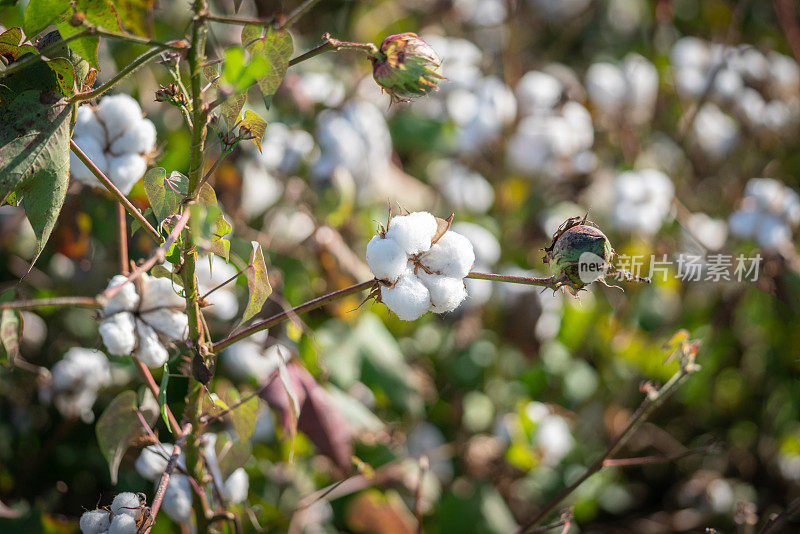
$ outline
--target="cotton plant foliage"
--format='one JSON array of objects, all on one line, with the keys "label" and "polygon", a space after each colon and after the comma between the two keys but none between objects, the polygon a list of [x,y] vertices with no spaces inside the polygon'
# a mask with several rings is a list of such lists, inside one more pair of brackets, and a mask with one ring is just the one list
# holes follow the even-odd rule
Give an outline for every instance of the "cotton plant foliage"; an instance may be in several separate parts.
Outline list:
[{"label": "cotton plant foliage", "polygon": [[464,280],[475,262],[475,254],[471,243],[466,237],[449,229],[441,233],[439,220],[428,212],[417,212],[391,218],[387,228],[374,237],[367,245],[366,260],[373,274],[380,282],[379,296],[381,301],[402,320],[413,321],[429,311],[436,313],[452,312],[463,302],[467,295]]}]

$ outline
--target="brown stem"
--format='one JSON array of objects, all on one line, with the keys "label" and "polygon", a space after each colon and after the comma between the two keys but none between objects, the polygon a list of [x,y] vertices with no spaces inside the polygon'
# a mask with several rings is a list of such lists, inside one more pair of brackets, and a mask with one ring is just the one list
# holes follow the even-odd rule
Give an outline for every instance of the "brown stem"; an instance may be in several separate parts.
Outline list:
[{"label": "brown stem", "polygon": [[109,192],[121,203],[132,216],[138,220],[141,224],[156,241],[161,242],[162,239],[158,232],[143,215],[127,198],[100,170],[88,157],[72,139],[70,139],[70,148],[78,157],[92,172]]},{"label": "brown stem", "polygon": [[465,277],[468,278],[522,284],[549,288],[554,290],[558,288],[558,284],[554,277],[541,278],[506,275],[490,273],[471,272]]},{"label": "brown stem", "polygon": [[7,309],[31,309],[50,306],[67,306],[94,307],[98,306],[98,300],[94,297],[79,297],[57,297],[38,299],[15,301],[0,303],[0,310]]},{"label": "brown stem", "polygon": [[293,66],[299,63],[321,54],[330,50],[350,49],[354,49],[363,51],[369,55],[374,56],[379,53],[377,47],[371,43],[363,43],[342,41],[332,38],[328,33],[323,35],[324,43],[305,53],[290,60],[288,66]]},{"label": "brown stem", "polygon": [[208,296],[231,282],[235,280],[251,266],[249,264],[246,268],[239,271],[234,275],[218,285],[211,289],[199,298],[201,301],[205,300]]},{"label": "brown stem", "polygon": [[675,461],[696,454],[708,452],[712,447],[709,446],[683,451],[679,453],[668,455],[657,455],[641,457],[615,459],[609,458],[603,461],[603,467],[627,467]]},{"label": "brown stem", "polygon": [[117,221],[118,231],[119,251],[120,273],[127,275],[129,272],[129,262],[128,239],[125,207],[121,204],[117,203]]},{"label": "brown stem", "polygon": [[181,435],[175,442],[172,453],[168,462],[165,470],[160,479],[157,490],[151,505],[149,523],[143,534],[148,534],[153,526],[170,479],[171,474],[177,464],[177,460],[180,454],[184,442],[191,431],[192,427],[189,422],[180,430]]}]

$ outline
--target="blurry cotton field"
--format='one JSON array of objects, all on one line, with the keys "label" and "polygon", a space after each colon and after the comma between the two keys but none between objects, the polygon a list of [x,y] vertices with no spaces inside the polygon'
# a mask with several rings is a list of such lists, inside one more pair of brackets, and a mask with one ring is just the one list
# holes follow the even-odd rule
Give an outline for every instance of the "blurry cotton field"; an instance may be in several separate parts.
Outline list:
[{"label": "blurry cotton field", "polygon": [[[85,533],[254,532],[663,534],[673,532],[800,533],[800,5],[786,0],[755,2],[727,0],[369,0],[212,0],[172,2],[0,1],[0,517],[0,532]],[[45,46],[52,30],[71,40],[57,52]],[[48,78],[62,93],[37,89],[35,76]],[[64,134],[52,143],[34,144],[49,130]],[[61,176],[51,188],[28,176]]]}]

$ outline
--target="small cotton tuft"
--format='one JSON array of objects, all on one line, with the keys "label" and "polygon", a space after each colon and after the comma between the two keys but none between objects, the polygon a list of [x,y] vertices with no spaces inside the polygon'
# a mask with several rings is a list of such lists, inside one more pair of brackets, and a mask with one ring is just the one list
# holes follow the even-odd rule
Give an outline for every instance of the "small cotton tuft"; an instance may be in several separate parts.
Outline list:
[{"label": "small cotton tuft", "polygon": [[435,313],[444,313],[454,311],[465,299],[467,295],[466,288],[463,279],[429,274],[420,270],[418,277],[428,290],[430,294],[431,311]]},{"label": "small cotton tuft", "polygon": [[143,283],[141,310],[146,312],[157,308],[168,307],[183,308],[185,305],[185,299],[176,292],[177,288],[169,278],[148,277],[142,277]]},{"label": "small cotton tuft", "polygon": [[147,169],[147,164],[144,158],[136,153],[126,153],[119,156],[110,155],[108,159],[108,169],[107,176],[123,194],[128,194],[135,184],[145,173]]},{"label": "small cotton tuft", "polygon": [[97,509],[83,513],[80,518],[79,525],[82,534],[100,534],[108,530],[110,521],[110,514],[105,510]]},{"label": "small cotton tuft", "polygon": [[135,519],[140,515],[141,511],[140,507],[141,503],[137,494],[130,492],[124,492],[116,495],[111,504],[111,510],[115,517],[121,514],[127,515]]},{"label": "small cotton tuft", "polygon": [[74,138],[90,137],[94,139],[103,146],[106,144],[107,134],[104,126],[97,118],[92,108],[84,104],[77,109],[76,118],[73,135]]},{"label": "small cotton tuft", "polygon": [[145,321],[157,331],[174,341],[186,339],[188,335],[188,317],[182,312],[170,310],[170,309],[164,308],[141,314],[141,318]]},{"label": "small cotton tuft", "polygon": [[243,468],[238,468],[225,480],[223,488],[223,497],[231,504],[237,504],[246,501],[249,487],[249,477]]},{"label": "small cotton tuft", "polygon": [[[130,311],[135,309],[139,302],[139,296],[133,283],[127,283],[124,287],[107,302],[103,312],[107,315],[122,311]],[[106,289],[117,286],[127,281],[127,277],[122,275],[115,275],[110,281]]]},{"label": "small cotton tuft", "polygon": [[470,271],[475,261],[475,254],[471,243],[467,238],[453,231],[448,231],[421,258],[422,263],[431,270],[444,276],[456,278],[464,278]]},{"label": "small cotton tuft", "polygon": [[389,224],[386,237],[395,241],[400,248],[409,255],[414,255],[426,251],[431,248],[431,243],[438,229],[438,224],[435,217],[427,212],[416,212],[403,216],[399,216],[392,218]]},{"label": "small cotton tuft", "polygon": [[112,96],[107,96],[100,100],[96,113],[98,118],[104,123],[109,140],[112,141],[119,137],[130,125],[139,121],[142,116],[142,112],[137,100],[126,94],[117,94]]},{"label": "small cotton tuft", "polygon": [[121,312],[112,315],[102,321],[99,328],[99,332],[102,338],[104,344],[110,354],[120,356],[129,355],[134,348],[136,343],[136,339],[134,333],[134,318],[132,314],[127,312]]},{"label": "small cotton tuft", "polygon": [[164,452],[159,445],[151,445],[146,447],[141,451],[139,456],[136,460],[134,466],[139,475],[148,480],[153,481],[158,480],[166,468],[168,461],[164,456],[171,450],[172,445],[168,443],[163,443]]},{"label": "small cotton tuft", "polygon": [[149,119],[141,118],[137,122],[130,125],[125,132],[111,143],[110,148],[111,153],[117,155],[127,153],[148,154],[153,148],[156,141],[156,130],[154,124]]},{"label": "small cotton tuft", "polygon": [[[108,160],[101,143],[93,137],[86,136],[73,138],[76,144],[95,165],[99,170],[105,174],[108,170]],[[93,172],[80,160],[76,154],[70,151],[70,174],[76,179],[85,185],[94,186],[99,186],[100,184]]]},{"label": "small cotton tuft", "polygon": [[382,302],[402,320],[411,321],[417,319],[429,310],[430,304],[430,293],[426,287],[413,272],[409,270],[402,276],[398,280],[396,284],[392,287],[388,287],[382,286],[380,290]]},{"label": "small cotton tuft", "polygon": [[375,278],[388,281],[392,283],[396,281],[406,268],[408,261],[407,255],[393,239],[385,238],[377,235],[370,240],[367,246],[366,253],[366,260]]},{"label": "small cotton tuft", "polygon": [[185,475],[175,474],[170,479],[162,502],[162,506],[164,510],[170,518],[179,523],[187,523],[190,521],[192,508],[192,492],[191,485],[188,479]]},{"label": "small cotton tuft", "polygon": [[138,526],[135,519],[129,515],[121,514],[119,515],[114,515],[108,530],[108,534],[137,534],[138,530]]},{"label": "small cotton tuft", "polygon": [[157,334],[152,327],[140,320],[136,320],[136,332],[138,336],[138,347],[135,355],[141,361],[150,368],[157,368],[162,366],[168,359],[168,354],[166,350],[159,340]]}]

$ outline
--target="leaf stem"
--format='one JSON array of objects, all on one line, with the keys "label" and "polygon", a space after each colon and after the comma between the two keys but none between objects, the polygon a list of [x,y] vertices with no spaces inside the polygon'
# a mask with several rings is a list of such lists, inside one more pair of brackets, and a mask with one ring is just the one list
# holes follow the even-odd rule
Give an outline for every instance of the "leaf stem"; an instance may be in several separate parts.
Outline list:
[{"label": "leaf stem", "polygon": [[520,284],[544,287],[556,290],[559,287],[554,276],[543,278],[516,276],[490,273],[471,272],[465,277],[467,278]]},{"label": "leaf stem", "polygon": [[148,61],[160,54],[162,50],[154,48],[140,56],[116,74],[108,81],[95,89],[86,92],[74,94],[70,99],[71,102],[81,102],[95,98],[110,89],[123,78],[145,64]]},{"label": "leaf stem", "polygon": [[289,66],[293,66],[330,50],[351,49],[360,50],[373,57],[379,53],[378,49],[373,43],[365,43],[342,41],[333,38],[327,33],[323,35],[324,43],[309,51],[289,61]]},{"label": "leaf stem", "polygon": [[157,242],[161,242],[162,238],[158,232],[143,215],[111,181],[100,170],[88,157],[72,139],[70,139],[70,148],[78,157],[92,172],[109,192],[117,199],[134,218],[138,220],[145,229]]}]

